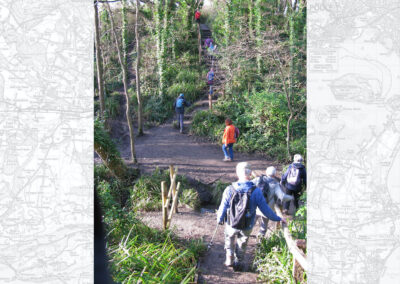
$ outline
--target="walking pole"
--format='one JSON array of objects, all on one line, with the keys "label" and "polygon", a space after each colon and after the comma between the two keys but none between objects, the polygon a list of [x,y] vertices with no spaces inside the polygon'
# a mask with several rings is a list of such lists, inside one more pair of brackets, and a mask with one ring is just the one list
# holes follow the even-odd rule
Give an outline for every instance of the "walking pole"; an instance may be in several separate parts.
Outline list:
[{"label": "walking pole", "polygon": [[213,240],[218,229],[219,225],[217,222],[217,225],[215,229],[212,237],[210,242],[207,247],[207,251],[211,249],[209,248],[211,248],[213,244]]}]

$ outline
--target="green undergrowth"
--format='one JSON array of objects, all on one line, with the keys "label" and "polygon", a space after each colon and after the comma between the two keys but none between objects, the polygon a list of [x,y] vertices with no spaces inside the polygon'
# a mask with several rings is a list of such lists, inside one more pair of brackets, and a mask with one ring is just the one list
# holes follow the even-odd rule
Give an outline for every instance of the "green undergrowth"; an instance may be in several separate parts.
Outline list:
[{"label": "green undergrowth", "polygon": [[292,257],[286,244],[282,231],[276,231],[267,239],[262,239],[260,243],[257,248],[255,257],[254,264],[258,273],[258,280],[264,283],[295,283],[291,273]]},{"label": "green undergrowth", "polygon": [[[296,283],[296,282],[292,275],[292,269],[293,257],[288,248],[282,230],[278,230],[273,232],[269,238],[263,238],[257,247],[254,262],[253,264],[259,274],[257,279],[263,283]],[[306,194],[302,194],[301,201],[302,204],[294,216],[293,220],[289,221],[289,230],[293,239],[307,239],[306,222]],[[307,276],[304,272],[303,277],[306,282]]]},{"label": "green undergrowth", "polygon": [[[157,90],[158,83],[156,73],[148,74],[144,79],[142,86],[143,114],[146,124],[151,125],[156,125],[164,122],[175,113],[173,105],[176,98],[183,92],[187,101],[193,103],[204,95],[204,89],[206,85],[205,79],[205,72],[204,67],[198,65],[198,56],[185,52],[173,62],[168,63],[165,73],[167,85],[165,93],[160,96]],[[137,98],[135,86],[129,89],[133,109],[137,110]],[[136,110],[133,114],[135,116]]]},{"label": "green undergrowth", "polygon": [[[197,258],[205,252],[205,246],[201,239],[179,240],[170,230],[162,231],[148,227],[136,217],[137,208],[135,200],[138,196],[118,182],[104,166],[95,166],[95,189],[98,193],[101,206],[107,239],[107,250],[110,261],[110,269],[113,279],[117,283],[191,283],[195,278]],[[142,181],[153,178],[158,181],[165,177],[165,172],[157,171],[149,177],[140,177],[135,184],[135,188],[143,193],[150,183]],[[184,182],[183,177],[179,179]],[[142,185],[137,186],[141,181]]]},{"label": "green undergrowth", "polygon": [[[170,182],[169,170],[161,170],[157,168],[151,175],[142,175],[136,182],[131,193],[132,206],[135,210],[146,211],[150,211],[161,210],[161,182],[166,181],[168,191],[171,183]],[[186,205],[191,208],[196,209],[200,209],[200,200],[197,191],[191,187],[187,179],[183,176],[177,175],[176,184],[181,183],[180,187],[179,204]]]},{"label": "green undergrowth", "polygon": [[[233,148],[237,151],[246,152],[256,152],[264,154],[273,159],[284,161],[287,159],[286,152],[286,135],[287,109],[287,104],[283,95],[265,92],[250,92],[250,95],[247,91],[242,94],[228,99],[220,99],[214,106],[214,110],[199,111],[194,116],[191,130],[193,134],[208,137],[212,142],[222,143],[222,137],[225,126],[224,122],[227,117],[231,118],[240,131],[240,136]],[[301,154],[306,157],[305,117],[301,117],[292,123],[292,127],[291,152]]]},{"label": "green undergrowth", "polygon": [[231,184],[229,183],[225,183],[218,180],[213,186],[211,190],[212,197],[213,203],[218,206],[219,206],[222,200],[223,193],[226,188],[227,187]]}]

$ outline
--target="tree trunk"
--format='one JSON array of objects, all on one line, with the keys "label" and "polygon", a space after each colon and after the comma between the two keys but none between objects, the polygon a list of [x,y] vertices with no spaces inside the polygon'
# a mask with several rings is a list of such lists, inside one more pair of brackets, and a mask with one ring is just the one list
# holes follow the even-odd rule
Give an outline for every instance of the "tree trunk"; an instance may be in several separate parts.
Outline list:
[{"label": "tree trunk", "polygon": [[163,12],[162,8],[162,4],[161,0],[155,0],[155,28],[156,44],[156,48],[157,66],[159,78],[159,95],[161,96],[163,92],[162,91],[161,81],[162,71],[161,63],[162,59],[161,60],[162,36],[162,24],[161,26],[162,20],[163,15],[162,17]]},{"label": "tree trunk", "polygon": [[[255,19],[255,33],[257,49],[260,49],[262,44],[261,41],[261,26],[262,20],[261,13],[261,9],[260,4],[261,6],[261,0],[256,0],[254,9]],[[259,50],[257,53],[257,71],[259,75],[261,72],[261,56]]]},{"label": "tree trunk", "polygon": [[[112,12],[110,7],[108,3],[106,1],[106,6],[108,10],[110,18],[111,28],[114,38],[117,49],[119,61],[122,69],[124,92],[126,99],[126,115],[129,131],[130,136],[130,140],[131,156],[132,162],[136,164],[137,162],[134,144],[134,136],[133,125],[130,110],[130,99],[128,93],[127,71],[127,67],[122,56],[121,50],[115,28]],[[125,0],[123,0],[123,7],[125,7]]]},{"label": "tree trunk", "polygon": [[125,164],[121,158],[119,153],[114,143],[105,129],[101,122],[95,120],[94,125],[94,148],[95,152],[99,155],[105,166],[110,170],[113,175],[121,181],[127,180],[128,176],[128,169]]},{"label": "tree trunk", "polygon": [[287,145],[287,156],[290,161],[291,156],[290,153],[290,124],[293,118],[293,114],[291,113],[288,119],[287,124],[287,135],[286,139]]},{"label": "tree trunk", "polygon": [[165,71],[166,67],[167,51],[168,29],[169,12],[170,4],[170,0],[164,0],[163,16],[163,20],[161,36],[161,52],[160,73],[160,90],[161,94],[165,94],[166,84]]},{"label": "tree trunk", "polygon": [[106,150],[100,146],[102,145],[100,144],[95,141],[94,144],[94,149],[101,159],[106,167],[108,168],[115,177],[121,181],[122,181],[126,180],[128,171],[126,166],[121,158],[116,158],[110,159],[108,154]]},{"label": "tree trunk", "polygon": [[227,48],[230,44],[231,37],[232,19],[231,21],[232,15],[232,0],[228,0],[226,1],[225,22],[225,45]]},{"label": "tree trunk", "polygon": [[135,29],[136,45],[137,53],[136,68],[135,73],[136,71],[136,89],[137,93],[138,109],[138,133],[139,135],[143,135],[143,111],[141,95],[140,88],[140,70],[141,53],[140,46],[139,25],[139,18],[140,4],[139,0],[136,0],[136,20]]},{"label": "tree trunk", "polygon": [[102,118],[104,117],[105,107],[104,89],[103,70],[103,60],[101,51],[100,38],[99,18],[98,11],[98,6],[97,8],[98,3],[94,3],[95,17],[95,38],[96,60],[97,70],[98,88],[99,92],[100,108],[100,117]]},{"label": "tree trunk", "polygon": [[253,20],[254,13],[253,0],[249,0],[248,3],[248,10],[249,8],[248,15],[248,27],[250,39],[253,39],[254,37],[253,26],[254,18]]}]

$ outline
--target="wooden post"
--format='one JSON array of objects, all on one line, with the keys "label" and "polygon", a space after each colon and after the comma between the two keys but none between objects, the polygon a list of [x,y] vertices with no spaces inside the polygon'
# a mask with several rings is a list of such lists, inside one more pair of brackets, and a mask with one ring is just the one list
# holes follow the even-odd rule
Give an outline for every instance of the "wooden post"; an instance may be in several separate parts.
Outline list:
[{"label": "wooden post", "polygon": [[295,277],[296,277],[296,259],[293,255],[293,262],[292,273],[292,277],[297,280]]},{"label": "wooden post", "polygon": [[172,178],[170,187],[167,198],[166,205],[168,207],[169,207],[169,203],[172,198],[173,200],[174,193],[174,189],[176,182],[176,173],[175,173]]},{"label": "wooden post", "polygon": [[178,197],[180,186],[180,182],[178,182],[177,188],[173,198],[173,201],[171,209],[169,213],[168,221],[168,225],[169,227],[173,214],[174,212],[175,214],[175,210],[173,209],[176,209],[178,202]]},{"label": "wooden post", "polygon": [[[209,110],[212,110],[212,95],[209,89],[208,99],[209,101]],[[210,86],[210,89],[214,87],[212,86]]]},{"label": "wooden post", "polygon": [[174,172],[174,166],[172,165],[169,166],[170,173],[170,177],[171,183],[173,178]]},{"label": "wooden post", "polygon": [[166,203],[167,197],[166,186],[166,182],[164,181],[161,182],[162,201],[162,212],[163,224],[163,228],[164,230],[167,229],[167,217],[168,209]]},{"label": "wooden post", "polygon": [[[176,192],[176,181],[178,169],[176,166],[175,170],[173,165],[170,165],[170,174],[171,182],[172,196],[175,196]],[[172,208],[170,209],[174,210],[174,213],[178,213],[177,205],[174,209]]]},{"label": "wooden post", "polygon": [[[178,213],[177,207],[178,203],[178,198],[180,186],[180,181],[176,187],[176,182],[178,167],[174,168],[174,167],[175,166],[171,165],[169,166],[170,172],[170,176],[171,182],[170,187],[168,193],[166,190],[166,182],[162,181],[161,185],[162,197],[162,207],[163,227],[164,231],[165,229],[169,228],[171,221],[173,213]],[[168,215],[168,209],[171,199],[172,201],[172,205]]]}]

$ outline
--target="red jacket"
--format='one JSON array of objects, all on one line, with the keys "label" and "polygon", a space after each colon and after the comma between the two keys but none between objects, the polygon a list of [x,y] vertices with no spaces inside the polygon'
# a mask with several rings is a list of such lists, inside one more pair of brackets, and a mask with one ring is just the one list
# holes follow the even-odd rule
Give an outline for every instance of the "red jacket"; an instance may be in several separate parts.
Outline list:
[{"label": "red jacket", "polygon": [[201,13],[198,11],[196,11],[195,14],[195,18],[196,20],[200,19]]}]

